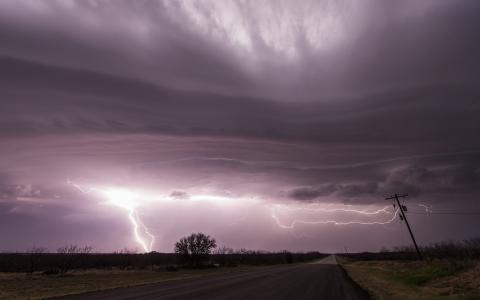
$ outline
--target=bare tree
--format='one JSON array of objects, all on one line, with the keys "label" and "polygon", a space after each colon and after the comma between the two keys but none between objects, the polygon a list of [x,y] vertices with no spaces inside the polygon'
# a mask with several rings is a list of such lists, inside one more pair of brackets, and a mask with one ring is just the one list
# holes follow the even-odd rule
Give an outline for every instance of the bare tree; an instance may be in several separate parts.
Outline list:
[{"label": "bare tree", "polygon": [[219,264],[223,266],[227,264],[227,256],[233,254],[234,252],[235,251],[231,248],[226,246],[221,246],[214,251],[215,258],[218,262]]},{"label": "bare tree", "polygon": [[213,254],[218,255],[222,255],[231,254],[235,253],[233,249],[224,245],[216,249],[213,253]]},{"label": "bare tree", "polygon": [[194,233],[186,237],[181,238],[175,245],[175,253],[185,262],[194,267],[200,266],[201,261],[209,257],[210,254],[213,249],[216,248],[216,241],[208,235],[201,233]]},{"label": "bare tree", "polygon": [[114,253],[116,257],[119,268],[123,270],[133,265],[133,262],[134,254],[137,254],[137,249],[135,249],[131,250],[127,248],[123,248],[123,249],[115,251]]},{"label": "bare tree", "polygon": [[75,245],[67,245],[57,249],[57,253],[59,253],[61,258],[60,262],[59,267],[60,274],[65,274],[74,267],[76,262],[80,261],[94,249],[89,246],[82,247]]},{"label": "bare tree", "polygon": [[47,252],[47,248],[34,246],[32,247],[27,249],[26,252],[28,254],[29,258],[29,264],[27,273],[29,274],[33,274],[38,268],[39,263],[43,254]]}]

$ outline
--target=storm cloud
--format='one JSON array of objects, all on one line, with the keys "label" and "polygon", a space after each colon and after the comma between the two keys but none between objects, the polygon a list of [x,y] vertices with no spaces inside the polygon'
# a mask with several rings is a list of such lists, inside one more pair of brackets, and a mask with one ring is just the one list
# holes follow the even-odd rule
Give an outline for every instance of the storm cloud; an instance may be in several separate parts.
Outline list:
[{"label": "storm cloud", "polygon": [[[94,196],[80,194],[67,183],[71,181],[94,185],[129,187],[146,190],[180,201],[178,208],[164,204],[142,211],[146,221],[158,235],[159,250],[170,251],[175,238],[190,231],[207,230],[232,246],[272,249],[334,249],[360,229],[324,229],[325,239],[314,236],[314,228],[302,228],[304,238],[293,237],[275,228],[267,209],[247,210],[234,217],[234,210],[220,212],[206,204],[196,212],[183,201],[204,194],[241,199],[258,199],[267,204],[310,204],[385,205],[385,197],[395,192],[408,193],[412,201],[454,209],[475,209],[480,191],[480,124],[479,119],[480,37],[477,33],[480,22],[476,14],[480,7],[478,1],[334,1],[24,1],[0,2],[0,212],[9,218],[2,230],[24,232],[28,238],[2,241],[0,251],[27,248],[35,222],[41,222],[49,247],[56,247],[67,241],[97,241],[99,249],[110,250],[132,244],[126,226]],[[417,220],[426,229],[418,233],[428,241],[479,234],[473,221],[466,219],[440,234],[428,235],[428,230],[443,222],[439,219]],[[351,249],[374,249],[383,246],[379,241],[355,241]],[[49,216],[64,225],[66,230],[49,235]],[[262,227],[256,236],[241,238],[255,225]],[[382,228],[374,229],[385,236],[384,245],[396,244]],[[105,237],[114,228],[121,228],[113,237]],[[232,219],[249,220],[226,226]],[[166,218],[155,218],[155,208]]]}]

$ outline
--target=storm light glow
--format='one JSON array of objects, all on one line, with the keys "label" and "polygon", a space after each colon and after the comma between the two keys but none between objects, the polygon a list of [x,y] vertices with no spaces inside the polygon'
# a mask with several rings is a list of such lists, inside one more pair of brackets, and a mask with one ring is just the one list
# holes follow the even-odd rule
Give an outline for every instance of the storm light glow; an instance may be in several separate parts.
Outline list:
[{"label": "storm light glow", "polygon": [[89,245],[101,253],[136,247],[143,252],[155,251],[172,252],[177,239],[197,231],[216,237],[218,244],[238,249],[339,252],[347,246],[352,251],[369,251],[406,245],[405,232],[397,208],[384,199],[395,192],[410,195],[401,202],[408,208],[407,217],[420,245],[479,236],[480,162],[480,68],[478,35],[480,2],[473,0],[411,0],[395,1],[373,0],[224,0],[179,1],[161,0],[137,1],[123,0],[1,0],[0,5],[0,243],[0,251],[22,251],[35,245],[54,250],[66,245]]}]

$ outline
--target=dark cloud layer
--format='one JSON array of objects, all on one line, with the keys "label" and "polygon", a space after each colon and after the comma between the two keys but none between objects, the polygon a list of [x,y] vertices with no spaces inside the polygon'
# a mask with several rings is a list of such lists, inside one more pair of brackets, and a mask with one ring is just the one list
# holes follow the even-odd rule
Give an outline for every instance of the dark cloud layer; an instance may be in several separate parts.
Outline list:
[{"label": "dark cloud layer", "polygon": [[332,196],[343,198],[345,202],[351,199],[360,199],[374,195],[388,195],[393,191],[409,191],[409,195],[413,197],[418,197],[426,195],[431,195],[463,193],[477,193],[480,185],[480,169],[477,162],[473,165],[465,165],[443,166],[434,165],[427,167],[420,167],[415,164],[411,164],[391,170],[383,179],[377,182],[365,180],[359,183],[337,184],[323,184],[319,186],[299,187],[290,191],[288,195],[293,199],[302,201],[305,200],[314,200],[321,197]]},{"label": "dark cloud layer", "polygon": [[480,109],[476,102],[479,93],[475,87],[452,85],[439,85],[413,88],[345,99],[332,99],[328,101],[300,103],[276,103],[272,100],[258,98],[238,97],[202,92],[188,92],[159,87],[148,83],[89,71],[81,71],[49,66],[8,58],[2,58],[3,71],[0,80],[3,86],[2,127],[5,135],[12,129],[17,133],[39,132],[144,132],[189,135],[237,136],[244,137],[300,140],[316,142],[376,143],[380,142],[437,143],[443,144],[462,143],[464,148],[476,147],[477,115]]},{"label": "dark cloud layer", "polygon": [[[86,222],[108,227],[96,211],[101,200],[76,193],[66,182],[71,179],[84,182],[153,189],[176,200],[194,199],[199,193],[233,197],[259,197],[266,203],[341,203],[357,205],[384,205],[383,196],[397,192],[409,193],[415,201],[456,207],[477,207],[480,182],[479,102],[480,54],[478,1],[340,1],[289,2],[207,1],[200,5],[170,1],[3,1],[0,6],[0,211],[4,216],[4,229],[22,231],[34,218],[49,230],[48,215],[70,228],[60,235],[67,241],[73,235],[88,241]],[[143,213],[167,243],[193,227],[204,226],[233,244],[232,232],[241,237],[244,232],[214,222],[215,218],[195,216],[190,223],[182,224],[172,215],[170,223],[156,220],[151,210]],[[280,234],[262,217],[251,212],[252,223],[266,228],[256,238],[242,242],[271,249],[301,245],[302,249],[325,246],[315,239],[295,240]],[[435,236],[431,240],[480,234],[470,222]],[[338,236],[329,235],[335,248],[349,232],[338,229]],[[26,242],[12,237],[12,244],[0,250],[27,247]],[[358,249],[371,249],[380,245],[358,241]],[[128,228],[107,240],[115,245]],[[114,219],[112,212],[100,206],[109,221]],[[104,250],[113,247],[99,241]],[[424,225],[432,229],[437,221]]]}]

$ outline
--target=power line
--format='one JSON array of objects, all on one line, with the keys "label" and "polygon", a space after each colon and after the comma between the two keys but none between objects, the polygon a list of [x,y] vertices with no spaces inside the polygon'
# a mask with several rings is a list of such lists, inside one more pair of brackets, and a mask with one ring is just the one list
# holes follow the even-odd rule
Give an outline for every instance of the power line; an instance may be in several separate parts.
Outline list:
[{"label": "power line", "polygon": [[480,215],[480,212],[417,212],[409,211],[409,213],[415,214],[430,215],[434,214],[451,215]]}]

